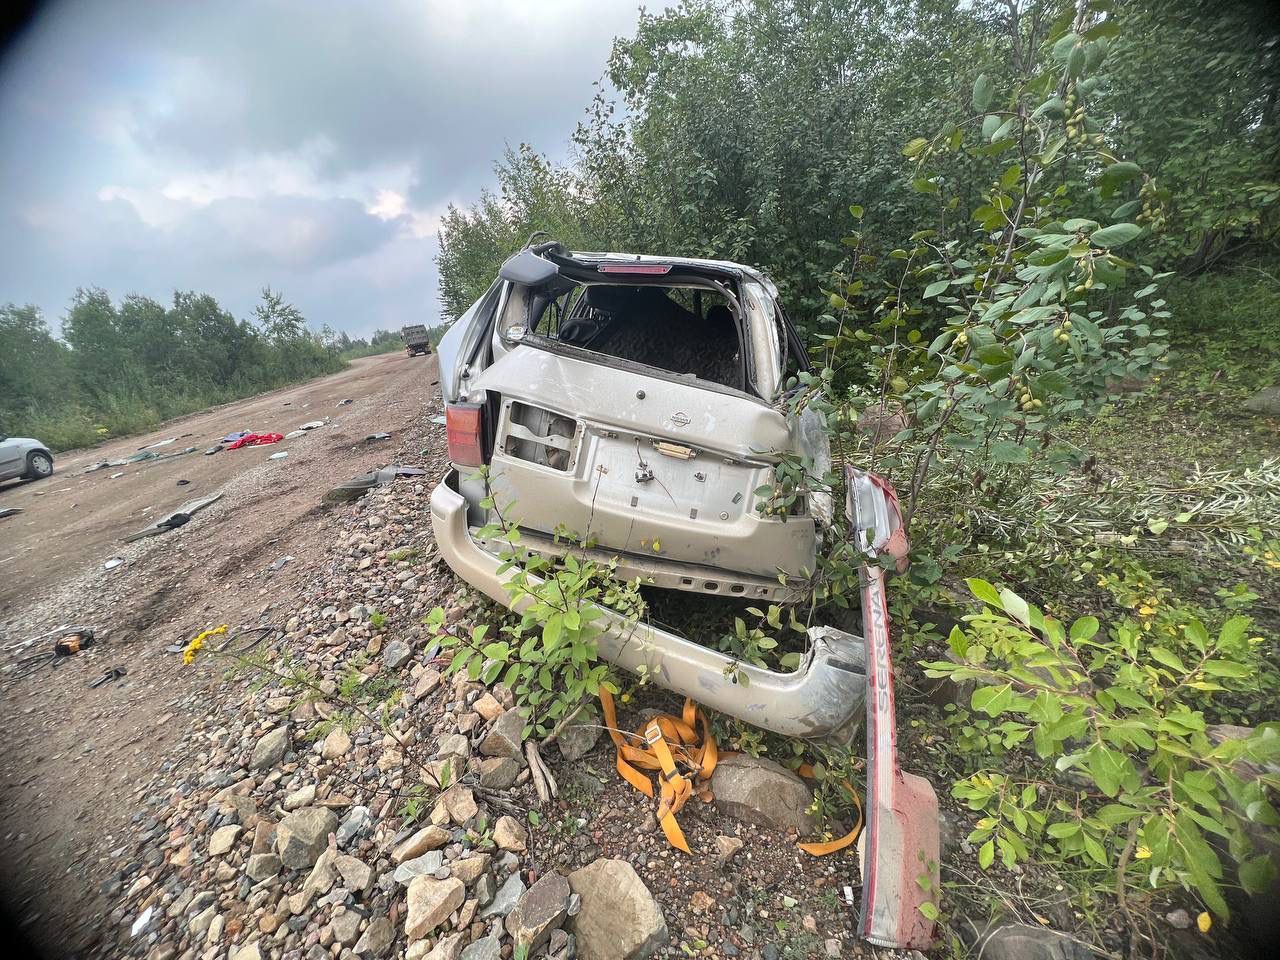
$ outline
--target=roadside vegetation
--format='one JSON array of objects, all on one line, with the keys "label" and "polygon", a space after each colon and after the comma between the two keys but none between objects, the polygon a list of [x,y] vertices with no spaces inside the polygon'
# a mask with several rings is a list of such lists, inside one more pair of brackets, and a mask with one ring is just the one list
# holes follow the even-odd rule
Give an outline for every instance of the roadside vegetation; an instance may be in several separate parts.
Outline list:
[{"label": "roadside vegetation", "polygon": [[[539,229],[572,247],[722,257],[759,265],[777,281],[814,358],[787,401],[825,415],[837,464],[826,476],[800,461],[782,463],[759,505],[778,514],[816,488],[841,494],[841,463],[872,467],[895,482],[911,529],[913,567],[892,581],[901,727],[912,771],[933,779],[956,834],[946,848],[937,912],[952,956],[966,956],[977,934],[997,918],[1059,928],[1111,956],[1153,956],[1186,935],[1233,957],[1257,931],[1232,921],[1252,896],[1275,892],[1280,718],[1280,433],[1275,416],[1250,416],[1244,404],[1280,375],[1279,37],[1264,7],[1162,0],[1051,2],[792,4],[761,0],[748,4],[691,3],[642,18],[635,37],[616,41],[608,75],[626,111],[600,93],[576,133],[574,162],[557,166],[524,144],[497,164],[498,192],[445,217],[439,262],[446,312],[458,314],[487,287],[502,260]],[[605,569],[547,568],[528,601],[546,614],[538,646],[529,615],[455,638],[454,668],[513,682],[539,733],[573,711],[600,678],[588,667],[600,606],[618,595]],[[808,620],[857,605],[856,550],[838,538],[813,573],[812,601],[794,609],[742,610],[723,627],[722,649],[741,659],[785,669]],[[719,718],[724,742],[798,766],[812,751]],[[841,782],[857,759],[827,750],[816,768],[822,812],[841,812]]]},{"label": "roadside vegetation", "polygon": [[268,287],[250,320],[237,320],[210,295],[176,291],[170,307],[136,294],[115,303],[102,289],[80,289],[72,300],[56,338],[37,306],[0,305],[0,434],[36,437],[58,451],[153,429],[167,419],[343,369],[349,359],[402,349],[398,331],[376,331],[367,342],[325,327],[318,333],[309,330],[301,312]]}]

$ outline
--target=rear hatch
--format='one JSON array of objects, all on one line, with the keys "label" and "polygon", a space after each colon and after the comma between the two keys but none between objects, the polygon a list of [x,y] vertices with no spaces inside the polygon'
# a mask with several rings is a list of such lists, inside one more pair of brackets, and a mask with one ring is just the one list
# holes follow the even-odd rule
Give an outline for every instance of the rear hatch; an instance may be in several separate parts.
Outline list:
[{"label": "rear hatch", "polygon": [[494,493],[505,515],[527,529],[549,534],[565,531],[593,539],[602,547],[651,559],[672,561],[773,578],[780,570],[795,578],[813,569],[815,532],[812,517],[793,515],[785,521],[759,515],[752,492],[770,480],[778,451],[794,449],[786,419],[761,401],[732,391],[718,391],[600,362],[524,345],[505,353],[472,381],[473,390],[484,391],[495,424],[490,464]]}]

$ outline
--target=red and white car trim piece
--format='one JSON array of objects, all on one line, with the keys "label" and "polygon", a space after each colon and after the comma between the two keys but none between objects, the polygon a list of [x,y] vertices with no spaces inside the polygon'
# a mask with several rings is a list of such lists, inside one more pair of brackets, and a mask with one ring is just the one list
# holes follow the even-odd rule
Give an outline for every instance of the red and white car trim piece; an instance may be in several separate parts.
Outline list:
[{"label": "red and white car trim piece", "polygon": [[[924,778],[903,773],[897,763],[895,710],[888,610],[883,567],[877,562],[883,553],[894,557],[900,570],[905,569],[908,548],[893,487],[880,477],[848,467],[849,512],[859,544],[869,559],[861,567],[863,626],[867,648],[867,825],[863,840],[863,886],[859,933],[867,941],[885,947],[927,949],[934,940],[934,923],[920,911],[937,887],[938,861],[940,857],[937,795]],[[919,880],[926,875],[930,881],[923,886]]]}]

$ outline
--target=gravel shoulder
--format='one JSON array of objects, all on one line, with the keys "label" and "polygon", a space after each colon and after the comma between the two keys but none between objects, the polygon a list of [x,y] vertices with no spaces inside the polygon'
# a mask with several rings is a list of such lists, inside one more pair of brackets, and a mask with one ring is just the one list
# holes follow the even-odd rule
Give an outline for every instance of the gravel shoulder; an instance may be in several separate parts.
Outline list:
[{"label": "gravel shoulder", "polygon": [[[65,623],[91,624],[97,631],[97,646],[52,668],[18,679],[0,673],[0,713],[6,732],[6,758],[0,778],[0,829],[5,855],[0,867],[6,908],[27,937],[72,953],[99,936],[108,905],[96,890],[118,858],[136,807],[136,784],[157,772],[200,761],[201,751],[188,740],[191,725],[216,707],[220,677],[186,670],[165,648],[212,624],[245,622],[292,600],[324,557],[330,530],[320,496],[337,482],[387,463],[421,463],[420,451],[444,431],[426,421],[436,393],[436,359],[394,355],[363,359],[342,373],[182,418],[154,433],[60,456],[54,477],[41,483],[4,486],[0,502],[27,510],[0,523],[0,665],[29,653],[20,643]],[[234,429],[285,432],[327,415],[333,421],[290,442],[203,456],[202,450]],[[123,456],[171,435],[181,437],[172,447],[198,445],[197,452],[168,461],[75,474],[97,459]],[[179,529],[127,545],[120,540],[190,499],[220,490],[224,496]],[[117,665],[129,671],[125,679],[90,689],[86,684]],[[392,433],[389,441],[364,443],[373,432]],[[115,555],[125,564],[106,572],[102,563]],[[275,572],[271,564],[290,554],[294,559]],[[289,458],[270,462],[269,454],[288,449]]]}]

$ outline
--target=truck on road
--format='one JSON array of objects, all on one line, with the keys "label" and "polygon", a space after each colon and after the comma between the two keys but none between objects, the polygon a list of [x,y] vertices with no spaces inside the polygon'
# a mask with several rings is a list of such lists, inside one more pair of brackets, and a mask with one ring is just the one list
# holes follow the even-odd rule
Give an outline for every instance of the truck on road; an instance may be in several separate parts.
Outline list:
[{"label": "truck on road", "polygon": [[427,329],[424,325],[409,325],[402,327],[401,336],[405,344],[407,356],[412,357],[416,355],[428,355],[432,352],[432,348]]}]

